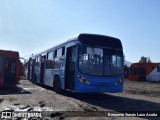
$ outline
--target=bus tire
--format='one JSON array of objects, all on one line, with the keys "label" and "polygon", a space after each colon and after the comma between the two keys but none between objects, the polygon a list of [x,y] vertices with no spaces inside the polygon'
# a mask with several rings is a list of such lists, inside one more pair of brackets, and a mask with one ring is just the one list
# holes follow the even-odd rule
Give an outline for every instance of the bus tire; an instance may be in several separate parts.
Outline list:
[{"label": "bus tire", "polygon": [[59,80],[59,76],[55,76],[54,78],[53,87],[55,92],[57,93],[61,93],[62,92],[60,79]]}]

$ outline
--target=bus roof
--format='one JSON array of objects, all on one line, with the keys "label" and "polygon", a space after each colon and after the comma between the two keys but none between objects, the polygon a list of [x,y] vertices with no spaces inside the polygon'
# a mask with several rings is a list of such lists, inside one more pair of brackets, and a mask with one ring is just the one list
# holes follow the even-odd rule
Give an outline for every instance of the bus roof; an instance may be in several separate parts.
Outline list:
[{"label": "bus roof", "polygon": [[4,50],[0,49],[0,55],[2,55],[6,57],[18,57],[19,60],[19,52],[15,51],[8,50]]},{"label": "bus roof", "polygon": [[136,62],[138,63],[132,63],[130,67],[139,66],[144,66],[158,64],[156,65],[160,64],[160,63],[155,63],[151,62],[147,63],[149,62],[142,63]]},{"label": "bus roof", "polygon": [[75,42],[80,38],[87,38],[91,37],[89,38],[93,37],[91,38],[96,37],[96,38],[99,37],[103,38],[101,37],[105,38],[103,37],[108,38],[120,41],[118,38],[113,37],[104,35],[96,34],[84,33],[80,33],[82,34],[78,34],[71,37],[65,41],[60,43],[59,44],[54,46],[39,53],[32,56],[31,57],[33,58],[37,56],[46,52],[47,51],[52,50],[50,49],[55,49],[62,46],[67,43],[75,41]]}]

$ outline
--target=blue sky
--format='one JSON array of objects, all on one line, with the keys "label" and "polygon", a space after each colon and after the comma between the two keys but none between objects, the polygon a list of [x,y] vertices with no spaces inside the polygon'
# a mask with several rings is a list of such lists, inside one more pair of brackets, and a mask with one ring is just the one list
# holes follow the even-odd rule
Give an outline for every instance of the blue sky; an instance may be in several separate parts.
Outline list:
[{"label": "blue sky", "polygon": [[126,60],[133,62],[138,62],[141,56],[151,57],[152,62],[160,62],[160,53],[159,55],[160,47],[160,1],[158,0],[104,0],[0,0],[0,49],[15,50],[20,52],[20,56],[26,58],[33,53],[37,53],[57,44],[63,41],[76,34],[81,33],[91,33],[102,34],[119,38],[122,42],[125,56],[126,56]]}]

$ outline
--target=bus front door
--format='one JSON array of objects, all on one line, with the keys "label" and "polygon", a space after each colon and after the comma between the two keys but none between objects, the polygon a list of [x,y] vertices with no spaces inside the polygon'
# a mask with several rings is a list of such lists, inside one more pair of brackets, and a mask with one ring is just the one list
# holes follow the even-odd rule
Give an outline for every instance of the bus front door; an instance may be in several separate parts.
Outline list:
[{"label": "bus front door", "polygon": [[66,62],[65,75],[65,88],[70,90],[74,90],[75,78],[75,69],[76,55],[76,46],[72,46],[72,47],[67,48]]},{"label": "bus front door", "polygon": [[41,61],[41,67],[40,71],[41,69],[40,74],[40,83],[44,84],[42,83],[44,83],[44,78],[45,66],[46,56],[42,56]]}]

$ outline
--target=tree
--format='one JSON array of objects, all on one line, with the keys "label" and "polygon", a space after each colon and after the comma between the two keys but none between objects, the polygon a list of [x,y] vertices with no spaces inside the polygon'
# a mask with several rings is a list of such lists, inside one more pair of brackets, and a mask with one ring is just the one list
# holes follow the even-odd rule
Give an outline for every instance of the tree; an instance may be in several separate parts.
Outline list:
[{"label": "tree", "polygon": [[150,57],[141,56],[139,63],[150,63],[151,61]]},{"label": "tree", "polygon": [[150,63],[151,63],[151,60],[149,56],[147,62]]}]

